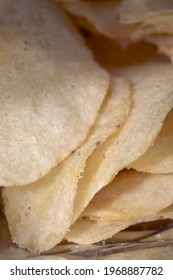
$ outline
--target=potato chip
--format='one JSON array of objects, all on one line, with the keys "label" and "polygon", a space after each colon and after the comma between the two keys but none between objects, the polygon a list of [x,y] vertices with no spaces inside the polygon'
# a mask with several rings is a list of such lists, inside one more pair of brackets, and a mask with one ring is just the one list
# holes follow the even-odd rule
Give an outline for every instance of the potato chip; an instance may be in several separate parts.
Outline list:
[{"label": "potato chip", "polygon": [[109,78],[106,72],[95,63],[91,54],[86,47],[82,39],[57,7],[47,1],[35,0],[2,0],[0,4],[0,14],[1,22],[0,45],[1,62],[0,67],[1,93],[0,127],[1,131],[0,138],[0,152],[1,156],[0,167],[0,185],[6,186],[23,185],[35,181],[46,174],[55,166],[65,158],[83,141],[94,122],[109,85]]},{"label": "potato chip", "polygon": [[163,34],[161,33],[173,34],[172,19],[173,21],[173,5],[172,0],[163,0],[159,1],[151,0],[150,1],[146,0],[131,0],[130,5],[128,0],[121,1],[117,1],[112,1],[91,2],[93,1],[81,2],[72,2],[63,4],[63,6],[69,13],[78,18],[78,24],[83,26],[93,32],[94,31],[93,27],[102,34],[111,38],[124,39],[129,39],[133,41],[137,41],[146,36],[154,33]]},{"label": "potato chip", "polygon": [[[120,2],[119,1],[115,1],[93,2],[89,1],[85,2],[79,2],[81,3],[75,2],[65,3],[63,8],[71,14],[77,17],[86,19],[92,26],[102,34],[111,38],[127,38],[130,32],[132,32],[136,26],[137,25],[124,25],[119,22],[115,15],[115,12],[117,8],[117,2]],[[93,28],[88,27],[92,32]],[[85,26],[86,28],[86,23]]]},{"label": "potato chip", "polygon": [[153,34],[173,34],[173,24],[172,26],[173,18],[173,13],[169,14],[171,15],[162,15],[155,17],[147,19],[138,27],[130,34],[129,39],[133,40],[131,41],[136,41],[146,37],[147,36]]},{"label": "potato chip", "polygon": [[[123,75],[132,82],[133,106],[130,114],[126,122],[118,135],[111,137],[96,150],[89,158],[83,176],[79,181],[74,207],[73,222],[77,219],[94,195],[97,192],[111,181],[119,171],[143,155],[153,143],[156,137],[160,131],[167,113],[169,112],[173,105],[173,68],[168,62],[152,62],[148,62],[145,64],[133,66],[119,70],[119,75]],[[118,71],[115,71],[116,75]]]},{"label": "potato chip", "polygon": [[157,137],[153,145],[148,149],[144,155],[130,165],[130,167],[131,167],[139,171],[147,172],[156,174],[157,173],[168,173],[173,172],[173,108],[168,114],[165,120],[161,131]]},{"label": "potato chip", "polygon": [[68,241],[70,241],[82,244],[88,244],[100,241],[109,238],[119,231],[139,222],[154,220],[161,217],[160,211],[172,204],[173,198],[173,174],[155,175],[140,173],[132,170],[130,171],[124,171],[117,175],[117,177],[106,187],[98,193],[95,196],[76,223],[72,226],[66,237]]},{"label": "potato chip", "polygon": [[63,7],[71,14],[76,17],[80,18],[79,25],[81,25],[93,32],[93,27],[102,34],[111,38],[115,38],[122,39],[127,38],[133,41],[136,41],[150,34],[154,33],[158,33],[160,34],[165,33],[172,34],[173,32],[172,22],[173,18],[172,13],[173,9],[173,5],[172,0],[160,0],[162,1],[149,0],[151,1],[145,0],[144,1],[132,0],[129,6],[129,0],[117,1],[113,1],[93,2],[92,1],[82,2],[75,2],[65,3]]},{"label": "potato chip", "polygon": [[84,170],[87,158],[101,143],[105,141],[107,137],[116,132],[124,124],[129,112],[131,103],[130,94],[130,87],[128,81],[123,78],[116,78],[112,80],[110,92],[103,104],[102,108],[95,125],[87,139],[81,147],[74,151],[70,157],[43,178],[35,183],[23,187],[5,188],[3,194],[5,205],[5,210],[13,241],[17,243],[19,247],[26,248],[31,251],[38,252],[49,249],[53,247],[62,240],[72,222],[73,207],[74,199],[79,178]]},{"label": "potato chip", "polygon": [[[81,243],[91,243],[102,240],[127,227],[136,223],[173,217],[173,173],[171,169],[171,161],[172,145],[171,136],[173,108],[173,68],[170,61],[163,56],[155,56],[157,49],[173,60],[172,36],[173,32],[173,0],[131,0],[131,7],[127,0],[92,0],[88,1],[76,0],[25,0],[1,0],[0,5],[1,31],[0,36],[1,72],[1,123],[0,150],[1,154],[0,173],[0,185],[16,187],[10,188],[1,188],[3,196],[3,204],[13,241],[20,247],[36,253],[50,249],[67,237],[68,240]],[[122,170],[140,163],[150,153],[142,169],[148,172],[164,172],[169,174],[156,175],[140,173],[134,170]],[[76,24],[85,40],[77,33]],[[172,34],[168,38],[165,34]],[[148,62],[151,56],[153,61]],[[158,164],[153,163],[154,158]],[[103,70],[101,66],[109,71]]]},{"label": "potato chip", "polygon": [[135,29],[129,34],[129,38],[134,41],[136,41],[148,35],[153,34],[173,34],[173,28],[172,24],[173,18],[173,4],[172,0],[163,0],[159,1],[151,0],[132,0],[129,5],[129,0],[124,0],[119,6],[116,12],[117,17],[118,17],[121,24],[137,24]]},{"label": "potato chip", "polygon": [[151,18],[162,15],[168,16],[166,15],[172,14],[173,8],[173,4],[172,0],[158,0],[160,1],[152,0],[131,0],[129,6],[129,1],[127,0],[123,0],[119,6],[118,11],[119,18],[122,23],[126,23],[126,24],[142,22]]}]

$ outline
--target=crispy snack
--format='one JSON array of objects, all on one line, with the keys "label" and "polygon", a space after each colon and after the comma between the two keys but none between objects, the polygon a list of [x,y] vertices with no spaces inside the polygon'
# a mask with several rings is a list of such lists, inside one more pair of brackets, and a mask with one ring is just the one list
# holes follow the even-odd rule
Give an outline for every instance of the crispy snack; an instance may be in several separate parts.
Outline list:
[{"label": "crispy snack", "polygon": [[96,2],[92,1],[82,2],[73,1],[69,2],[64,2],[63,5],[64,9],[76,18],[79,26],[82,26],[87,29],[94,33],[96,31],[102,34],[111,38],[120,40],[124,39],[128,39],[132,41],[137,41],[146,36],[152,34],[173,34],[172,19],[173,21],[173,4],[172,0],[158,0],[160,1],[152,0],[134,0],[130,1],[130,5],[128,0],[120,1],[112,0],[114,1],[100,1]]},{"label": "crispy snack", "polygon": [[87,159],[92,152],[111,135],[114,134],[121,128],[127,117],[131,107],[130,88],[128,81],[122,78],[116,78],[112,80],[110,91],[104,102],[95,125],[83,145],[72,153],[70,157],[46,176],[35,183],[23,187],[5,188],[3,194],[5,205],[5,211],[13,241],[17,243],[19,247],[25,248],[34,252],[38,252],[52,248],[64,238],[72,222],[73,210],[73,205],[79,178],[84,170]]},{"label": "crispy snack", "polygon": [[[111,237],[116,233],[134,224],[168,217],[168,213],[159,213],[165,208],[172,204],[173,198],[173,174],[155,175],[140,173],[130,170],[132,171],[124,171],[117,175],[115,179],[111,183],[98,193],[95,196],[76,223],[71,227],[69,232],[66,237],[68,241],[70,241],[82,244],[88,244],[104,240]],[[172,214],[169,211],[169,216]]]},{"label": "crispy snack", "polygon": [[173,71],[172,66],[168,63],[161,62],[159,63],[153,62],[140,65],[132,66],[115,72],[115,75],[123,75],[131,81],[132,85],[132,90],[133,106],[130,114],[126,122],[118,135],[111,137],[96,150],[89,158],[82,178],[80,179],[75,199],[73,221],[77,219],[87,205],[96,193],[113,179],[118,172],[144,154],[153,143],[160,131],[167,113],[170,111],[173,105]]},{"label": "crispy snack", "polygon": [[[108,238],[131,225],[142,222],[162,219],[173,218],[173,105],[173,0],[131,0],[129,5],[129,0],[92,0],[88,1],[70,0],[1,0],[0,5],[0,95],[1,102],[0,120],[0,182],[2,194],[1,213],[5,211],[12,239],[20,247],[36,253],[49,250],[64,239],[75,242],[88,244]],[[148,173],[143,173],[133,170],[134,168]],[[168,173],[166,174],[148,174],[150,173]]]},{"label": "crispy snack", "polygon": [[80,36],[57,7],[45,0],[1,0],[0,5],[1,28],[0,37],[0,76],[1,84],[0,137],[0,152],[1,156],[0,167],[0,186],[24,185],[37,180],[42,177],[63,160],[86,138],[90,128],[94,123],[109,85],[109,75],[97,65]]},{"label": "crispy snack", "polygon": [[72,15],[82,20],[78,21],[80,25],[85,27],[88,29],[92,32],[98,31],[99,33],[114,39],[117,38],[119,39],[128,38],[130,33],[134,30],[137,25],[135,24],[127,25],[121,24],[115,14],[116,11],[118,7],[118,1],[113,0],[115,1],[106,1],[96,2],[92,1],[82,2],[65,2],[63,6],[66,11]]},{"label": "crispy snack", "polygon": [[130,1],[130,6],[128,0],[123,0],[119,6],[118,11],[115,12],[121,24],[125,24],[129,25],[134,24],[138,24],[133,32],[129,33],[129,38],[134,41],[138,40],[148,35],[153,34],[173,34],[173,27],[172,23],[173,19],[173,4],[172,0],[158,0],[160,1],[152,0],[134,0]]}]

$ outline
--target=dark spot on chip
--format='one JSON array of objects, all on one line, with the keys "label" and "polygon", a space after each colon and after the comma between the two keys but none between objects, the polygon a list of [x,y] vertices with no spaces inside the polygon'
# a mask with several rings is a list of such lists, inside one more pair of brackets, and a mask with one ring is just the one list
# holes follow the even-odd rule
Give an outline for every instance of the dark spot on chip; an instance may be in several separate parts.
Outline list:
[{"label": "dark spot on chip", "polygon": [[99,146],[100,145],[100,141],[97,141],[96,144],[96,146]]}]

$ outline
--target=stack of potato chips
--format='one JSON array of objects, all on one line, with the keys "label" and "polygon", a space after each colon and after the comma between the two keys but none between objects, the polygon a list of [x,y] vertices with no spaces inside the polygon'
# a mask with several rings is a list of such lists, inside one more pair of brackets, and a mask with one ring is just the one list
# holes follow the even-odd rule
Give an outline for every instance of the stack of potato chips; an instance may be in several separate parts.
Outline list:
[{"label": "stack of potato chips", "polygon": [[84,244],[89,244],[109,238],[118,232],[136,223],[173,217],[173,65],[173,0],[112,0],[108,1],[42,0],[0,0],[0,98],[1,102],[0,117],[0,182],[5,213],[13,241],[20,247],[36,253],[50,249],[63,240]]}]

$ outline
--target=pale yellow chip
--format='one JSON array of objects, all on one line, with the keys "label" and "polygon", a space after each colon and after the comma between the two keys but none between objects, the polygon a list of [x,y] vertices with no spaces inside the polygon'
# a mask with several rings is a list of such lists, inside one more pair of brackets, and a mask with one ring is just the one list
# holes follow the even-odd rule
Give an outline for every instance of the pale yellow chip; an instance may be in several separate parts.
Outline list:
[{"label": "pale yellow chip", "polygon": [[172,14],[173,8],[173,1],[171,0],[158,0],[160,1],[154,0],[130,0],[130,4],[129,5],[129,0],[123,0],[120,4],[118,8],[118,12],[119,18],[122,23],[130,24],[131,23],[137,23],[145,21],[147,19],[153,18],[161,15],[165,15],[166,16]]},{"label": "pale yellow chip", "polygon": [[[166,119],[162,129],[156,140],[153,145],[143,156],[133,163],[130,166],[139,171],[142,171],[152,173],[166,173],[173,172],[173,167],[172,169],[173,161],[173,111],[171,110]],[[151,36],[147,38],[146,39],[146,40],[158,46],[158,50],[168,56],[173,62],[173,37],[171,36]]]},{"label": "pale yellow chip", "polygon": [[132,41],[137,41],[146,36],[152,34],[173,34],[173,28],[172,24],[173,18],[173,4],[172,0],[163,0],[159,1],[153,0],[132,0],[129,6],[129,0],[119,1],[114,0],[112,1],[99,1],[95,3],[94,1],[80,2],[65,2],[63,5],[64,9],[74,16],[78,18],[78,24],[83,26],[88,29],[92,32],[96,30],[102,34],[111,38],[122,39],[126,38]]},{"label": "pale yellow chip", "polygon": [[118,73],[125,76],[132,82],[133,104],[131,112],[126,122],[118,135],[111,137],[96,150],[89,158],[83,176],[79,182],[74,207],[73,221],[75,221],[96,193],[111,181],[119,171],[143,155],[153,143],[161,129],[162,125],[167,114],[173,106],[173,67],[168,63],[161,62],[159,63],[153,62],[121,69]]},{"label": "pale yellow chip", "polygon": [[134,24],[138,24],[133,33],[129,34],[129,38],[134,41],[138,40],[150,34],[173,34],[173,28],[172,24],[173,18],[173,4],[172,0],[163,0],[159,1],[151,0],[132,0],[129,5],[129,0],[124,0],[119,6],[118,11],[116,12],[119,19],[120,23],[129,25]]},{"label": "pale yellow chip", "polygon": [[81,216],[71,228],[66,237],[66,240],[82,244],[88,244],[100,241],[109,238],[115,234],[131,225],[141,222],[154,220],[164,217],[160,213],[163,209],[172,204],[173,198],[173,174],[155,175],[140,173],[130,170],[132,171],[124,171],[117,175],[113,182],[98,193],[95,196]]},{"label": "pale yellow chip", "polygon": [[36,252],[47,250],[53,247],[63,239],[67,232],[72,222],[73,208],[74,199],[79,178],[84,170],[87,158],[94,150],[112,134],[117,132],[121,128],[127,117],[131,107],[130,90],[130,86],[127,80],[123,78],[116,78],[112,80],[110,91],[104,102],[95,125],[88,137],[81,147],[75,150],[70,157],[42,179],[33,184],[21,187],[7,188],[3,189],[3,194],[5,205],[5,210],[7,218],[13,241],[17,243],[19,247],[25,248],[31,251]]},{"label": "pale yellow chip", "polygon": [[148,18],[138,27],[129,36],[132,41],[136,41],[146,37],[146,36],[154,34],[168,34],[172,35],[173,33],[173,24],[172,26],[173,18],[173,10],[172,13],[169,15],[162,15],[149,19]]},{"label": "pale yellow chip", "polygon": [[[133,170],[120,173],[112,183],[97,194],[96,193],[111,181],[118,172],[145,154],[154,142],[160,131],[166,116],[173,106],[173,67],[167,62],[153,62],[114,71],[109,92],[104,100],[109,84],[109,75],[97,65],[82,39],[57,6],[46,0],[6,0],[0,2],[1,30],[0,38],[1,70],[1,101],[2,109],[0,113],[1,123],[0,150],[2,159],[0,163],[0,185],[6,186],[21,185],[23,186],[3,189],[3,196],[7,218],[13,241],[19,246],[33,252],[39,252],[49,250],[67,236],[67,240],[82,243],[92,243],[110,237],[115,233],[135,223],[173,216],[171,206],[173,198],[173,173],[165,175],[140,174]],[[83,18],[102,34],[112,38],[127,38],[135,41],[149,34],[173,33],[172,22],[173,18],[171,1],[132,1],[132,19],[123,21],[122,15],[116,16],[115,1],[92,4],[87,2],[66,0],[57,0],[57,2],[73,2],[66,5],[71,13]],[[166,47],[163,52],[172,57],[172,44],[170,49]],[[83,214],[67,233],[69,228],[84,210]],[[170,160],[166,165],[166,173],[171,164]],[[132,103],[132,111],[130,96],[131,90],[133,94]],[[160,44],[159,49],[165,48],[165,44]],[[168,148],[166,139],[163,146]],[[121,45],[126,45],[127,41],[122,41]],[[170,125],[167,132],[171,133]],[[135,5],[141,8],[135,10]],[[170,137],[168,144],[172,145]],[[162,150],[162,156],[167,154]],[[159,160],[159,166],[164,167]]]},{"label": "pale yellow chip", "polygon": [[85,138],[90,128],[94,123],[99,109],[109,86],[109,78],[106,72],[100,68],[85,45],[82,39],[58,8],[51,2],[44,0],[1,0],[0,5],[1,31],[0,36],[0,54],[1,58],[0,71],[1,88],[0,93],[1,97],[0,124],[0,152],[1,156],[0,165],[0,186],[6,186],[23,185],[35,181],[46,174],[73,151]]},{"label": "pale yellow chip", "polygon": [[[63,7],[67,11],[71,14],[75,16],[80,18],[84,18],[86,20],[100,33],[111,38],[117,38],[121,39],[123,38],[127,38],[131,32],[135,29],[136,25],[124,25],[120,23],[116,17],[115,12],[117,10],[118,4],[119,1],[113,0],[115,1],[105,1],[99,2],[99,1],[95,3],[94,1],[80,2],[81,3],[75,2],[65,3]],[[84,27],[87,27],[86,23]],[[92,27],[91,29],[90,27],[91,31],[93,31]]]},{"label": "pale yellow chip", "polygon": [[129,166],[139,171],[147,172],[156,174],[157,173],[168,173],[173,172],[173,108],[168,114],[165,120],[161,131],[157,137],[153,145],[147,150],[145,154],[136,161]]}]

